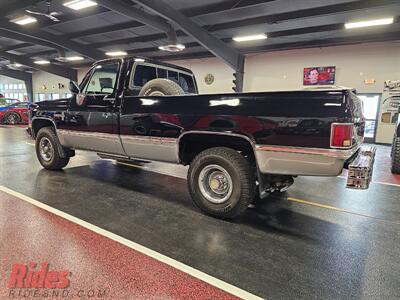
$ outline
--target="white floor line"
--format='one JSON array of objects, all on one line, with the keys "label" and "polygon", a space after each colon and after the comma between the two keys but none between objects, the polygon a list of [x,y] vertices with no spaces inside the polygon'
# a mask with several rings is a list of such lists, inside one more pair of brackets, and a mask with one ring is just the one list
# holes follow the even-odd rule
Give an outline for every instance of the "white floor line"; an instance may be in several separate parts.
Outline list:
[{"label": "white floor line", "polygon": [[[373,181],[370,183],[375,184],[387,185],[389,186],[400,187],[400,184],[398,184],[388,183],[384,182]],[[346,178],[348,177],[344,176],[341,175],[337,177],[341,178],[348,179]]]},{"label": "white floor line", "polygon": [[72,222],[119,243],[155,259],[203,281],[242,299],[264,299],[257,296],[232,285],[207,274],[173,259],[148,248],[117,235],[80,219],[47,205],[39,201],[15,191],[0,185],[0,190],[11,195],[21,199],[33,205]]}]

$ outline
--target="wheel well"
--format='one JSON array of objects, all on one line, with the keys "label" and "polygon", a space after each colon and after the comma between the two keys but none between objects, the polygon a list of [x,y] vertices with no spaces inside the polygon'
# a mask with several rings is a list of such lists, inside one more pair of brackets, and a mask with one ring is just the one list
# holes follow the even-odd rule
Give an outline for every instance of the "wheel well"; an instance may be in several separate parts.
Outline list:
[{"label": "wheel well", "polygon": [[33,137],[37,137],[36,136],[40,129],[44,128],[45,127],[54,127],[54,125],[52,121],[51,120],[43,119],[36,119],[32,121],[32,133]]},{"label": "wheel well", "polygon": [[225,147],[230,148],[236,150],[246,157],[248,157],[253,163],[255,160],[255,156],[253,147],[251,143],[247,138],[234,135],[214,134],[208,134],[194,133],[185,135],[180,139],[179,146],[179,158],[182,164],[186,165],[190,164],[196,155],[205,150],[210,148],[217,147]]},{"label": "wheel well", "polygon": [[3,116],[5,117],[11,114],[15,114],[19,116],[20,118],[21,116],[18,112],[14,111],[9,111]]}]

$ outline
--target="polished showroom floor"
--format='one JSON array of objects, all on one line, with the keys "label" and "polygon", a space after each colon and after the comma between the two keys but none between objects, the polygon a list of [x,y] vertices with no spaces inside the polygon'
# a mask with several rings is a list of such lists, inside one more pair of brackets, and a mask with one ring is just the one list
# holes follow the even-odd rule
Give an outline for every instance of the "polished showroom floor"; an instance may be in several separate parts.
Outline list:
[{"label": "polished showroom floor", "polygon": [[[374,181],[368,191],[345,190],[345,178],[312,178],[300,177],[287,193],[273,195],[251,208],[239,219],[230,223],[203,215],[191,202],[184,179],[186,168],[157,163],[146,165],[123,165],[100,159],[93,153],[79,152],[63,172],[50,172],[42,169],[36,159],[33,144],[22,128],[0,127],[0,186],[4,188],[0,195],[0,299],[7,295],[7,281],[12,263],[33,261],[38,262],[47,261],[56,268],[68,268],[71,272],[71,289],[80,287],[102,289],[107,288],[111,299],[134,294],[138,298],[187,298],[214,299],[233,298],[226,292],[109,239],[26,202],[19,193],[57,210],[94,225],[127,240],[131,241],[255,295],[269,299],[395,299],[400,297],[400,177],[389,174],[389,147],[379,146]],[[18,193],[7,193],[7,188]]]}]

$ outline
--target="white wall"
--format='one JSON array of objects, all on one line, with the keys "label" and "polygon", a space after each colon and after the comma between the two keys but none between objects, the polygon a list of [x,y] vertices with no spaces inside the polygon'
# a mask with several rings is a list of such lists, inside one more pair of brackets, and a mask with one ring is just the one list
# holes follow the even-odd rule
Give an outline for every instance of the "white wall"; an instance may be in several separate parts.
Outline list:
[{"label": "white wall", "polygon": [[[41,71],[33,72],[33,91],[34,95],[40,93],[44,93],[46,94],[57,93],[62,95],[70,92],[68,88],[69,84],[69,79],[65,78],[45,72]],[[59,89],[58,83],[63,84],[65,88]],[[46,89],[43,88],[46,87]]]},{"label": "white wall", "polygon": [[[400,43],[374,43],[346,46],[283,51],[255,54],[246,56],[244,91],[262,91],[302,89],[303,67],[322,66],[337,66],[336,85],[352,87],[363,93],[382,93],[384,81],[389,79],[394,80],[400,80]],[[219,93],[232,91],[233,70],[228,67],[222,60],[215,58],[172,61],[172,63],[192,69],[197,78],[200,92],[205,93],[214,92]],[[204,76],[208,73],[214,74],[215,82],[210,87],[204,83]],[[375,79],[376,83],[372,85],[364,85],[364,79]]]},{"label": "white wall", "polygon": [[[383,93],[384,80],[400,80],[400,42],[388,42],[386,43],[372,43],[348,46],[342,46],[297,50],[292,50],[248,55],[246,58],[244,88],[244,92],[255,91],[290,90],[303,88],[303,68],[315,66],[336,66],[336,85],[356,88],[359,93]],[[215,58],[208,59],[197,59],[182,61],[174,61],[173,63],[192,69],[197,78],[200,93],[217,93],[232,92],[233,71],[222,60]],[[392,139],[394,125],[378,126],[377,142],[390,143]],[[214,74],[215,82],[209,86],[205,84],[204,78],[207,73]],[[367,79],[377,80],[373,85],[367,85],[363,82]]]}]

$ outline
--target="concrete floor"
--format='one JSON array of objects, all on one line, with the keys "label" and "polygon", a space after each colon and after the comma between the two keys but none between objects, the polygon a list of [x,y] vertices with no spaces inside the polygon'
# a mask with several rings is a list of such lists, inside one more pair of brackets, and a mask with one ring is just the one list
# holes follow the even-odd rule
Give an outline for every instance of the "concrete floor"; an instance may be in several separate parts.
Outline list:
[{"label": "concrete floor", "polygon": [[[203,215],[191,202],[184,178],[185,168],[168,166],[164,164],[153,164],[140,168],[118,165],[106,160],[99,160],[94,153],[79,152],[63,172],[52,172],[43,170],[37,161],[32,144],[21,128],[0,128],[0,184],[109,231],[161,253],[263,298],[274,299],[399,299],[400,292],[400,186],[372,183],[368,191],[346,190],[344,178],[297,178],[296,182],[287,193],[274,195],[250,209],[239,219],[233,222],[222,221]],[[389,147],[380,147],[381,153],[387,153]]]}]

